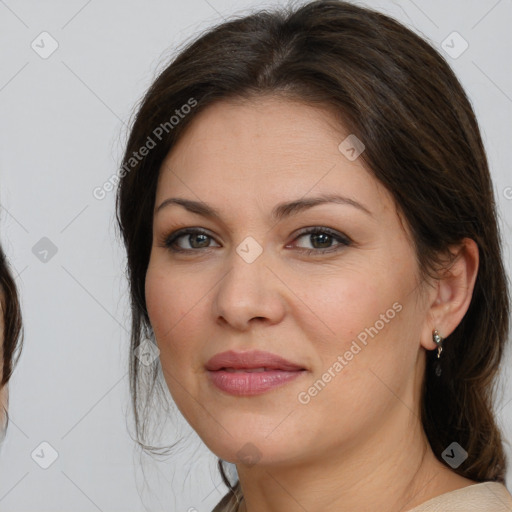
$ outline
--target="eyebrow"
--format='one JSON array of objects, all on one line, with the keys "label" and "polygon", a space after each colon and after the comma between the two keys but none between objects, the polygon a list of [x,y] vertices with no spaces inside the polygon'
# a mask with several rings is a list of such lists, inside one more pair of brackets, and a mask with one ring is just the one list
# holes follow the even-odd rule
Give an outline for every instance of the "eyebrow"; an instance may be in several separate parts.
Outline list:
[{"label": "eyebrow", "polygon": [[[289,202],[281,203],[275,206],[272,212],[272,219],[279,221],[286,217],[292,216],[317,205],[331,203],[353,206],[371,216],[373,215],[364,205],[350,198],[338,195],[325,194],[316,197],[308,198],[303,198]],[[204,202],[181,198],[172,197],[165,200],[155,209],[155,214],[159,212],[164,208],[173,204],[182,206],[190,212],[210,218],[221,220],[221,215],[216,209]]]}]

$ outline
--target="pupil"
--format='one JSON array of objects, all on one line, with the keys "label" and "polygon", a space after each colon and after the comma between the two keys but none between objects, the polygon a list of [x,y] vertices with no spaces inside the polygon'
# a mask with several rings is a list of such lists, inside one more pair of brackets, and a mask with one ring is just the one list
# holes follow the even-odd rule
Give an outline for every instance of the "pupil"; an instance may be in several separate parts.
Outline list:
[{"label": "pupil", "polygon": [[323,245],[321,240],[320,242],[321,248],[328,247],[329,245],[330,239],[330,235],[324,234],[314,234],[310,236],[312,236],[314,240],[318,240],[319,238],[323,238]]},{"label": "pupil", "polygon": [[[201,242],[199,246],[199,247],[207,247],[208,245],[208,238],[206,235],[202,234],[197,234],[199,235],[191,235],[190,240],[195,240],[202,237],[204,242],[201,246]],[[197,248],[198,246],[194,245],[194,243],[191,243],[191,246]]]}]

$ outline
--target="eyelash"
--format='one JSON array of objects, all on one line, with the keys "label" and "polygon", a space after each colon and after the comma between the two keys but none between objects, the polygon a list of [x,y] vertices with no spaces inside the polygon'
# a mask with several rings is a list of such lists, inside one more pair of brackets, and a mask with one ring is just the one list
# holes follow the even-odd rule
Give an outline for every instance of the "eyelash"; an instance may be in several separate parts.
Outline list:
[{"label": "eyelash", "polygon": [[[352,240],[346,236],[324,227],[313,227],[311,228],[307,228],[299,233],[294,241],[306,235],[321,234],[325,234],[339,242],[339,245],[332,247],[321,249],[311,249],[299,248],[299,251],[308,255],[315,255],[336,252],[352,244]],[[189,235],[204,235],[211,239],[214,238],[201,228],[185,228],[166,236],[163,241],[163,246],[172,252],[177,253],[190,253],[199,251],[202,249],[186,249],[178,248],[173,244],[180,238]],[[206,250],[211,249],[211,247],[207,247],[202,250]]]}]

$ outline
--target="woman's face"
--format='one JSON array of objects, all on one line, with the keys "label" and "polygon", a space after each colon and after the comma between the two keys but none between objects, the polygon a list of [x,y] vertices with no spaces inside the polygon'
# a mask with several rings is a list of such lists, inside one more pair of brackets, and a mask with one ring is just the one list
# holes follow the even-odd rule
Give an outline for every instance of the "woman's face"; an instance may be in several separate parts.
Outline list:
[{"label": "woman's face", "polygon": [[[163,163],[156,195],[152,252],[146,278],[147,306],[167,384],[180,411],[209,448],[225,461],[263,464],[306,460],[333,454],[333,450],[351,449],[394,421],[405,425],[418,399],[425,358],[419,356],[425,334],[434,327],[427,322],[429,301],[420,282],[414,250],[389,193],[362,165],[349,140],[339,146],[349,134],[339,132],[335,118],[327,111],[274,97],[266,97],[250,103],[219,102],[201,112]],[[225,351],[248,352],[255,350],[270,352],[295,364],[301,371],[262,361],[247,359],[253,365],[275,369],[264,372],[207,371],[206,366],[212,356]],[[208,215],[203,211],[167,201],[172,198],[204,203],[219,216]],[[173,241],[171,235],[185,228],[201,229],[201,234],[184,234]],[[333,195],[343,199],[311,205],[308,201]],[[265,387],[266,383],[282,380],[281,385]],[[282,204],[300,202],[287,208]]]}]

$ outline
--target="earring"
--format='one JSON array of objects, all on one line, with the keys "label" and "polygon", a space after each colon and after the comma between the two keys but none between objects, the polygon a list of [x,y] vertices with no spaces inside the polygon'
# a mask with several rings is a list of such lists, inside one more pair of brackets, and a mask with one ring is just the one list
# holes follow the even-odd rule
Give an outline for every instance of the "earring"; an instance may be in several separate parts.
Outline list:
[{"label": "earring", "polygon": [[442,372],[439,360],[443,347],[444,338],[441,337],[437,329],[434,329],[432,333],[433,339],[437,346],[437,360],[435,366],[435,372],[436,376],[440,376]]}]

